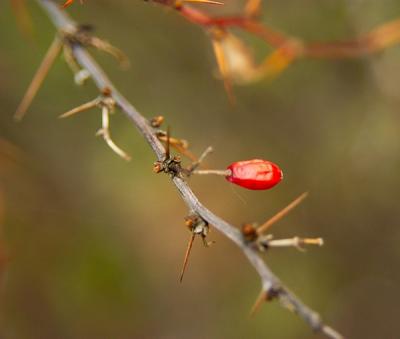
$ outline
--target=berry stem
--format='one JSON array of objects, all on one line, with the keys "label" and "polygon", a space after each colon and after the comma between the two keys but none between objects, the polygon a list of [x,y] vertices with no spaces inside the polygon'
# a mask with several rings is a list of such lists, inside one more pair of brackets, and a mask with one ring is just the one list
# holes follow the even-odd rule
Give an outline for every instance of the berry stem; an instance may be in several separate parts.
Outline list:
[{"label": "berry stem", "polygon": [[197,170],[193,171],[193,174],[207,175],[212,174],[222,176],[229,176],[232,174],[231,170],[227,169],[229,170]]}]

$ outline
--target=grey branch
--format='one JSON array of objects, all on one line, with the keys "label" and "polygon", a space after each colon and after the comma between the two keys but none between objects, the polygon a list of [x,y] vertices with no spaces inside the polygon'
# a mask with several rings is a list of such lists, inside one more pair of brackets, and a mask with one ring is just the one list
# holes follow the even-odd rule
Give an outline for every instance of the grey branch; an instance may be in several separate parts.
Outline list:
[{"label": "grey branch", "polygon": [[[183,199],[191,211],[196,213],[200,216],[221,233],[232,241],[241,249],[261,278],[262,288],[266,295],[270,292],[274,293],[283,305],[287,307],[303,319],[314,331],[322,333],[326,335],[326,337],[336,339],[343,338],[340,334],[328,326],[324,325],[319,315],[309,308],[296,296],[286,288],[272,272],[261,257],[257,250],[245,242],[239,230],[222,219],[213,213],[201,203],[186,182],[177,176],[171,179]],[[162,161],[165,155],[165,149],[157,137],[155,131],[150,125],[147,119],[138,112],[133,106],[116,88],[105,73],[87,51],[86,48],[78,44],[71,44],[71,48],[73,55],[77,62],[82,68],[87,70],[93,80],[101,92],[105,88],[110,88],[112,97],[120,108],[132,122],[147,141],[157,157],[157,160]],[[50,0],[37,0],[40,6],[44,9],[58,31],[73,31],[77,26],[75,22],[56,4]]]}]

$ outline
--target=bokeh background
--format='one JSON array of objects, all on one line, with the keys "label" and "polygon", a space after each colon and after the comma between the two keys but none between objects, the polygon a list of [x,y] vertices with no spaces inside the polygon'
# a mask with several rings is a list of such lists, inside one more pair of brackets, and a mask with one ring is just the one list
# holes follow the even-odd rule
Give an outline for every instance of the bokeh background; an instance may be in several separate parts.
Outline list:
[{"label": "bokeh background", "polygon": [[[112,117],[111,130],[117,143],[133,156],[128,164],[113,154],[95,133],[101,124],[99,111],[93,110],[66,120],[58,120],[57,115],[97,96],[96,90],[90,82],[83,88],[75,87],[70,71],[60,57],[22,123],[14,123],[12,115],[54,35],[54,28],[34,1],[27,1],[34,25],[34,40],[26,40],[18,29],[8,1],[0,1],[0,217],[1,235],[0,338],[311,338],[310,329],[298,318],[275,303],[265,305],[253,319],[247,314],[260,288],[258,277],[238,249],[215,231],[209,235],[217,243],[207,250],[196,242],[183,284],[178,284],[178,276],[189,233],[182,223],[188,210],[166,177],[152,173],[155,157],[129,121],[119,112]],[[115,0],[87,1],[85,7],[77,3],[68,10],[79,22],[95,24],[98,34],[122,48],[132,60],[130,71],[121,71],[110,57],[93,53],[120,89],[145,116],[164,115],[174,134],[190,141],[193,152],[200,153],[207,145],[213,145],[216,151],[208,160],[209,167],[222,168],[236,160],[258,157],[272,160],[284,168],[285,180],[270,192],[252,192],[230,186],[224,179],[200,177],[191,179],[192,188],[209,208],[235,225],[250,221],[263,222],[305,190],[311,193],[306,201],[272,229],[275,237],[322,236],[327,245],[301,253],[293,249],[273,250],[266,257],[270,266],[294,292],[348,338],[398,338],[400,330],[400,246],[400,92],[400,47],[395,47],[373,56],[356,60],[338,61],[303,60],[293,65],[279,77],[235,89],[237,105],[230,105],[221,83],[215,76],[215,64],[209,39],[200,28],[189,23],[172,11],[141,1]],[[283,31],[311,40],[330,40],[354,37],[386,21],[400,16],[400,1],[270,0],[265,5],[263,20]],[[262,42],[249,38],[259,59],[269,51]],[[242,1],[232,1],[221,11],[234,12],[243,7]]]}]

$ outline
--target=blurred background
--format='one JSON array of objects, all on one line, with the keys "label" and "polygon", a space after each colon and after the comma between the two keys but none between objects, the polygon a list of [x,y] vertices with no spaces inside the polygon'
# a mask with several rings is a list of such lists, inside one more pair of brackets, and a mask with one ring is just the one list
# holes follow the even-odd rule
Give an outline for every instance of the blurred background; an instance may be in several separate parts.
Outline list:
[{"label": "blurred background", "polygon": [[[95,97],[98,92],[90,82],[83,88],[75,87],[71,73],[62,58],[58,59],[24,120],[19,124],[14,122],[12,116],[54,35],[54,28],[34,1],[27,1],[34,25],[34,40],[26,40],[19,30],[8,1],[1,1],[0,6],[0,300],[0,338],[311,338],[312,332],[299,318],[274,303],[265,305],[253,319],[247,315],[260,289],[259,279],[240,251],[229,241],[213,230],[208,238],[217,244],[206,250],[199,241],[195,244],[183,284],[179,284],[178,277],[189,234],[182,219],[189,212],[167,177],[151,172],[155,156],[130,122],[119,112],[111,117],[111,131],[116,142],[133,157],[129,164],[117,157],[95,133],[101,124],[99,111],[93,110],[65,120],[57,120],[58,115]],[[233,161],[254,158],[266,158],[278,163],[284,171],[285,180],[271,191],[254,192],[231,186],[224,179],[211,177],[192,178],[190,184],[205,205],[237,227],[244,222],[263,222],[304,191],[311,192],[307,200],[271,229],[276,238],[303,236],[324,237],[326,246],[301,253],[291,248],[270,251],[267,256],[268,264],[284,283],[331,325],[350,338],[398,338],[400,306],[400,213],[400,139],[399,46],[363,59],[341,61],[301,60],[276,78],[233,89],[238,103],[232,107],[215,72],[216,66],[209,38],[200,28],[189,23],[172,11],[141,1],[115,0],[88,0],[84,7],[77,3],[68,10],[80,23],[93,23],[99,36],[122,48],[131,59],[132,68],[122,72],[111,58],[97,52],[93,53],[118,87],[145,116],[164,115],[175,136],[188,139],[197,155],[210,144],[215,150],[208,160],[209,167],[224,168]],[[400,15],[400,1],[271,0],[265,4],[263,20],[274,27],[309,40],[330,40],[352,38]],[[249,38],[259,59],[269,51],[262,42]],[[234,0],[220,12],[234,13],[243,7],[244,2]]]}]

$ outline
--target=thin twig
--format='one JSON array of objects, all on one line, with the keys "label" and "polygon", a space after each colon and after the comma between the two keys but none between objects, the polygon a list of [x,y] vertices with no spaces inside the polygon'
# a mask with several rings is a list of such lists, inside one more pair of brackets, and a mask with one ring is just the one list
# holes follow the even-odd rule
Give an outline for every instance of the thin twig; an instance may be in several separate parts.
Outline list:
[{"label": "thin twig", "polygon": [[[191,211],[196,213],[221,233],[232,241],[241,249],[261,278],[262,290],[267,293],[272,290],[279,290],[277,297],[284,304],[288,306],[297,314],[315,331],[323,333],[329,338],[338,339],[343,337],[340,334],[323,324],[318,314],[310,309],[296,296],[281,284],[280,280],[275,276],[255,249],[245,242],[239,230],[222,219],[203,206],[193,192],[184,180],[177,175],[171,179]],[[103,71],[89,54],[83,46],[77,45],[71,45],[73,55],[80,66],[88,71],[100,91],[104,88],[109,88],[112,94],[111,95],[115,102],[133,123],[141,134],[145,138],[156,155],[158,161],[163,161],[165,156],[165,150],[162,144],[158,139],[156,134],[156,130],[150,126],[149,122],[131,105],[129,101],[122,96],[111,82]],[[46,12],[53,23],[58,30],[64,30],[69,27],[75,27],[76,25],[59,6],[50,0],[36,0]]]}]

